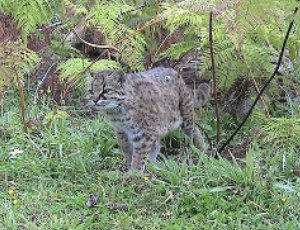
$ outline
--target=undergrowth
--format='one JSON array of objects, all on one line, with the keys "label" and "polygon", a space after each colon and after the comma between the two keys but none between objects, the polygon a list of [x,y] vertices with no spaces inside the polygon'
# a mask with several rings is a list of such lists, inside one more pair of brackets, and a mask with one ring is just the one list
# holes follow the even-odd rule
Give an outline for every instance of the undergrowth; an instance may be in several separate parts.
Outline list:
[{"label": "undergrowth", "polygon": [[[89,71],[100,71],[106,69],[120,69],[125,66],[132,71],[140,71],[165,58],[178,59],[191,50],[200,47],[203,52],[201,71],[207,74],[210,69],[207,28],[209,10],[215,12],[214,29],[215,47],[220,93],[225,92],[241,77],[255,82],[259,86],[273,70],[273,59],[277,57],[287,25],[291,21],[293,9],[300,3],[293,0],[248,1],[244,0],[226,1],[176,1],[136,0],[93,1],[1,0],[0,5],[1,12],[12,17],[20,34],[19,40],[0,43],[0,92],[0,229],[222,229],[300,229],[300,171],[299,148],[300,136],[299,105],[296,100],[300,73],[299,64],[299,12],[295,19],[295,27],[289,41],[287,58],[294,63],[293,73],[287,73],[272,84],[263,104],[258,106],[250,120],[243,128],[240,135],[233,142],[234,147],[247,138],[252,139],[243,159],[218,159],[211,158],[191,147],[173,146],[175,155],[171,155],[168,140],[182,141],[180,132],[175,132],[166,137],[163,156],[159,160],[159,165],[149,165],[149,172],[142,174],[123,173],[120,169],[122,156],[110,125],[101,116],[89,115],[84,117],[74,104],[61,107],[40,99],[36,105],[32,97],[33,88],[30,79],[34,66],[40,62],[43,54],[28,49],[28,35],[41,35],[37,29],[48,24],[55,32],[46,51],[60,56],[56,72],[62,82],[76,84],[80,90],[74,94],[84,91],[85,77]],[[86,25],[99,30],[103,36],[103,45],[109,47],[108,58],[93,61],[73,50],[64,38],[77,24],[82,19]],[[213,109],[208,106],[199,114],[199,123],[211,139],[215,139],[215,125]],[[236,118],[222,111],[222,140],[226,139],[239,122]],[[99,199],[95,207],[87,208],[86,203],[91,195],[97,195]],[[281,92],[279,83],[284,83],[287,100],[282,103],[278,103]],[[19,102],[17,88],[20,94],[20,112],[17,106]],[[80,96],[72,98],[80,101]],[[267,112],[263,113],[262,105]]]},{"label": "undergrowth", "polygon": [[[178,156],[164,155],[159,161],[159,166],[149,166],[149,172],[143,175],[123,173],[118,169],[123,159],[113,133],[109,125],[101,117],[90,117],[75,115],[71,108],[65,111],[59,110],[55,113],[46,105],[30,106],[29,117],[42,117],[38,129],[31,129],[28,135],[22,131],[16,106],[16,100],[11,97],[0,117],[1,130],[0,143],[0,229],[7,229],[208,229],[216,229],[220,228],[231,229],[298,229],[300,225],[299,219],[300,207],[300,181],[295,172],[299,170],[300,162],[296,152],[292,150],[274,153],[274,148],[270,148],[270,143],[253,143],[242,165],[223,159],[216,160],[205,155],[192,148],[188,148]],[[86,203],[91,194],[97,194],[100,200],[95,207],[87,208]]]}]

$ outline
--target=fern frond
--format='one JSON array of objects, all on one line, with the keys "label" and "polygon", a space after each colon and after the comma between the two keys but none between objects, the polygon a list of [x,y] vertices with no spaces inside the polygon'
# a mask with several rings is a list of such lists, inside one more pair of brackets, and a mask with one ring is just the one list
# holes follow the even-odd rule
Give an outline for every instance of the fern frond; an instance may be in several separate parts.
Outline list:
[{"label": "fern frond", "polygon": [[54,13],[53,5],[59,5],[59,1],[55,1],[51,4],[46,0],[17,0],[13,1],[9,0],[2,0],[0,4],[0,9],[14,17],[22,31],[23,37],[26,40],[27,35],[35,30],[40,24],[46,23],[50,21]]},{"label": "fern frond", "polygon": [[121,3],[118,1],[114,1],[112,2],[105,2],[97,5],[92,9],[90,14],[88,18],[88,22],[94,26],[102,31],[106,38],[107,42],[114,45],[120,52],[120,59],[126,63],[134,70],[139,70],[143,69],[143,62],[145,47],[145,41],[141,33],[138,33],[133,36],[129,35],[136,32],[127,25],[121,21],[122,14],[133,9],[133,7],[127,4]]},{"label": "fern frond", "polygon": [[111,60],[105,59],[101,59],[103,60],[100,60],[94,63],[93,64],[90,69],[92,73],[93,72],[98,72],[100,71],[112,69],[117,70],[121,70],[122,67],[121,66],[118,62]]},{"label": "fern frond", "polygon": [[82,78],[82,74],[88,67],[91,72],[97,72],[109,69],[113,69],[117,70],[122,68],[121,67],[119,63],[112,60],[103,59],[93,63],[90,60],[81,58],[71,58],[73,59],[68,59],[66,62],[62,63],[58,66],[58,70],[60,71],[60,76],[62,80],[67,80],[65,79],[72,80],[77,80],[81,78]]},{"label": "fern frond", "polygon": [[73,59],[68,59],[66,62],[59,64],[58,69],[60,72],[60,78],[63,80],[69,79],[74,80],[82,77],[81,74],[90,64],[91,63],[88,59],[78,58],[71,58]]},{"label": "fern frond", "polygon": [[163,16],[164,17],[166,21],[165,23],[167,28],[172,32],[176,30],[179,26],[188,26],[190,30],[195,30],[193,31],[199,32],[200,27],[202,29],[207,27],[208,20],[208,16],[207,13],[201,13],[193,11],[189,9],[183,8],[176,5],[170,4],[165,4],[163,5],[164,9]]},{"label": "fern frond", "polygon": [[145,49],[147,45],[144,36],[140,34],[138,34],[133,37],[128,37],[127,41],[122,44],[120,44],[121,48],[121,59],[126,63],[134,70],[142,70],[144,69],[144,65]]},{"label": "fern frond", "polygon": [[14,82],[17,74],[22,79],[22,75],[30,71],[36,65],[39,60],[39,58],[37,54],[30,50],[24,45],[20,43],[4,43],[0,45],[0,54],[1,58],[0,73],[0,92],[5,88],[11,86]]},{"label": "fern frond", "polygon": [[[270,50],[266,47],[262,46],[258,46],[257,44],[252,43],[248,43],[243,45],[242,50],[244,60],[243,60],[245,63],[245,67],[252,73],[253,77],[261,77],[261,73],[265,73],[270,74],[272,73],[274,67],[272,63],[271,62],[271,55]],[[263,60],[267,60],[264,62],[258,62],[257,60],[257,56],[258,56]]]},{"label": "fern frond", "polygon": [[198,47],[203,44],[202,43],[198,41],[192,40],[186,40],[188,41],[179,42],[171,45],[169,49],[165,52],[161,54],[161,57],[170,57],[175,60],[178,60],[182,55],[187,53],[189,51],[196,47]]},{"label": "fern frond", "polygon": [[90,72],[94,73],[105,70],[119,70],[121,69],[121,65],[119,63],[112,60],[104,59],[102,59],[94,63],[87,59],[79,58],[72,58],[63,63],[61,63],[58,67],[59,72],[60,70],[60,79],[64,82],[73,82],[74,85],[80,88],[81,87],[85,85],[88,79],[87,78],[84,74],[88,68]]},{"label": "fern frond", "polygon": [[120,34],[120,30],[124,30],[124,26],[123,24],[119,22],[119,18],[122,13],[128,11],[132,9],[132,7],[126,4],[121,4],[117,2],[113,1],[109,3],[102,3],[95,6],[91,11],[89,15],[88,23],[89,23],[97,27],[102,31],[103,31],[106,36],[109,40],[109,41],[116,42],[118,39]]}]

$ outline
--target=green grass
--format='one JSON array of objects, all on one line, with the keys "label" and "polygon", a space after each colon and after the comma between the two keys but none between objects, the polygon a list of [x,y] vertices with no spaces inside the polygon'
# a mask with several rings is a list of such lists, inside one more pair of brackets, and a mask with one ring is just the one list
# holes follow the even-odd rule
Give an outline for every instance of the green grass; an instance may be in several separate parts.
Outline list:
[{"label": "green grass", "polygon": [[[170,155],[160,160],[159,167],[150,167],[150,174],[123,174],[118,168],[123,160],[109,125],[99,118],[72,116],[62,113],[55,118],[47,106],[30,108],[29,116],[46,115],[43,123],[28,135],[23,133],[20,124],[15,101],[11,100],[11,105],[6,105],[0,119],[0,229],[171,229],[300,229],[300,179],[293,175],[292,170],[297,159],[293,153],[285,154],[285,167],[282,167],[282,158],[271,158],[272,149],[263,149],[255,144],[249,151],[243,167],[222,159],[218,160],[209,158],[193,149],[189,149],[181,157],[180,162]],[[87,208],[86,201],[91,194],[99,194],[99,202],[95,207]],[[123,209],[111,208],[120,204]],[[268,159],[273,161],[264,162]]]}]

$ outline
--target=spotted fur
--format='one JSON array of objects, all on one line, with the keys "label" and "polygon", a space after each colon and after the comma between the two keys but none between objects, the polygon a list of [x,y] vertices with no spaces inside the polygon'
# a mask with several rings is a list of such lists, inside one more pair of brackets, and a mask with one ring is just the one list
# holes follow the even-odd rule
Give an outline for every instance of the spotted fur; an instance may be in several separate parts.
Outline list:
[{"label": "spotted fur", "polygon": [[147,157],[150,162],[155,162],[160,150],[160,140],[162,136],[174,129],[181,127],[184,132],[192,139],[197,147],[203,149],[204,143],[202,135],[198,128],[194,125],[193,100],[193,93],[187,87],[182,79],[174,69],[158,67],[144,72],[124,74],[112,71],[106,71],[95,74],[91,83],[89,101],[88,105],[104,114],[110,120],[116,131],[120,145],[124,153],[125,161],[129,169],[139,170],[143,170]]}]

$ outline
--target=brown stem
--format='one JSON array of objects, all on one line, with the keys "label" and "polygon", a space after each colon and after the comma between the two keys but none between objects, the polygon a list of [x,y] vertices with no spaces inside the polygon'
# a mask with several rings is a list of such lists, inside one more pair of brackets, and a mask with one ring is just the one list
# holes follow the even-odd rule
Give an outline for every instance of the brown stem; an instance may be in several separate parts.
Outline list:
[{"label": "brown stem", "polygon": [[217,125],[216,123],[217,129],[217,145],[219,145],[220,139],[220,121],[219,110],[218,91],[217,81],[216,70],[215,61],[214,57],[213,44],[213,14],[214,13],[210,12],[209,19],[209,43],[211,62],[212,66],[211,71],[212,69],[213,85],[213,95],[215,103],[214,104],[214,108],[217,121]]},{"label": "brown stem", "polygon": [[23,83],[20,78],[18,74],[16,74],[17,78],[17,84],[19,95],[19,107],[23,129],[26,133],[27,131],[26,115],[26,111],[25,98],[24,87]]},{"label": "brown stem", "polygon": [[[266,101],[264,97],[261,97],[262,103],[262,104],[264,107],[265,113],[268,118],[270,118],[270,115]],[[253,77],[254,86],[257,93],[259,93],[259,88],[258,84],[254,78]]]}]

